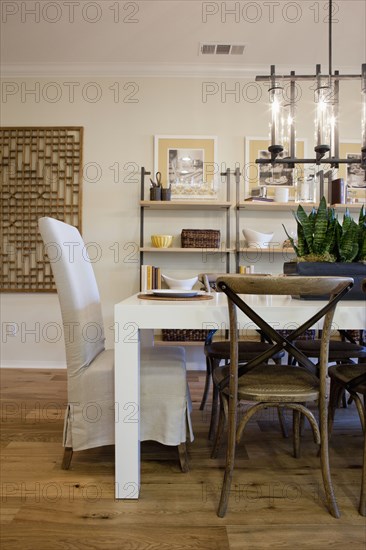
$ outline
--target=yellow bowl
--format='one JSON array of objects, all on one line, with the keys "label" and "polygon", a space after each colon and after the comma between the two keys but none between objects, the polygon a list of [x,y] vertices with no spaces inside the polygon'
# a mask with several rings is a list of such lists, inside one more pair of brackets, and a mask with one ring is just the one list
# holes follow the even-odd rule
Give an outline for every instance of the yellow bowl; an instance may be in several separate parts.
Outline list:
[{"label": "yellow bowl", "polygon": [[173,237],[170,235],[151,235],[151,240],[153,247],[162,248],[167,248],[171,246]]}]

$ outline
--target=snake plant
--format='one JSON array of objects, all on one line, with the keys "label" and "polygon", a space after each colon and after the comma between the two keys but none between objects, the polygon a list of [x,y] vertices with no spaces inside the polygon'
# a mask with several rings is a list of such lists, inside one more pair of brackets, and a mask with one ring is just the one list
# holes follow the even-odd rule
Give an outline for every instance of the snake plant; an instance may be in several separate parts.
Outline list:
[{"label": "snake plant", "polygon": [[341,225],[338,219],[335,209],[327,206],[325,197],[322,198],[317,209],[314,207],[308,216],[301,204],[293,214],[297,223],[297,242],[289,235],[284,225],[284,230],[294,249],[297,257],[297,261],[318,262],[351,262],[366,261],[366,213],[363,205],[360,212],[358,223],[352,218],[347,208]]}]

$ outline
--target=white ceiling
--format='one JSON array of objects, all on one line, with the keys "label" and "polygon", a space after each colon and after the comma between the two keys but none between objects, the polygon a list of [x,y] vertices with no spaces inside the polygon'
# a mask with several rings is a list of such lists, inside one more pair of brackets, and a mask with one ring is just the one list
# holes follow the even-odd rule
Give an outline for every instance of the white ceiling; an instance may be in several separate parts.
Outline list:
[{"label": "white ceiling", "polygon": [[[328,0],[299,0],[293,3],[287,0],[207,2],[196,0],[142,0],[130,1],[110,0],[2,1],[1,36],[2,75],[80,74],[111,75],[211,75],[242,76],[268,73],[270,64],[276,64],[277,72],[286,73],[292,69],[299,73],[314,73],[316,63],[321,63],[323,72],[328,72]],[[360,65],[366,61],[366,0],[337,0],[333,5],[333,69],[339,69],[341,73],[360,73]],[[247,45],[243,56],[199,56],[200,42],[243,43]]]}]

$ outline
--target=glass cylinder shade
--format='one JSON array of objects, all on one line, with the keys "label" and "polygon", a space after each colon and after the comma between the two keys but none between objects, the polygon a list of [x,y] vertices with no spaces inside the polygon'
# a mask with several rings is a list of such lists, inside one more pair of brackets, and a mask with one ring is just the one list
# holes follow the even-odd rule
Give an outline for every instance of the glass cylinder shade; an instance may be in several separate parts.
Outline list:
[{"label": "glass cylinder shade", "polygon": [[329,83],[326,85],[319,85],[315,92],[316,108],[315,131],[315,150],[325,153],[331,149],[332,141],[334,141],[335,123],[336,123],[334,109],[334,92],[331,84]]},{"label": "glass cylinder shade", "polygon": [[270,138],[271,142],[271,149],[279,154],[283,149],[283,141],[284,137],[283,133],[284,129],[284,117],[283,92],[283,88],[276,85],[269,90],[270,97],[271,111]]},{"label": "glass cylinder shade", "polygon": [[282,142],[285,152],[285,156],[288,156],[292,158],[296,157],[296,134],[294,126],[293,109],[292,104],[286,104],[283,109],[284,113],[282,128],[283,137],[282,138]]}]

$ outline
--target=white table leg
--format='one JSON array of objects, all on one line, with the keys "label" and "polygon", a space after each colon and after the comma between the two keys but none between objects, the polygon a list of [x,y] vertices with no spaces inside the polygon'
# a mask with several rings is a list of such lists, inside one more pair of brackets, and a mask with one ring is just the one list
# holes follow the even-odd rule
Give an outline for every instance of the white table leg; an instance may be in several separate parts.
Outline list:
[{"label": "white table leg", "polygon": [[138,327],[133,323],[124,321],[116,317],[115,368],[115,402],[116,408],[115,431],[115,498],[120,499],[135,499],[139,498],[140,482],[140,457],[139,424],[139,334]]}]

